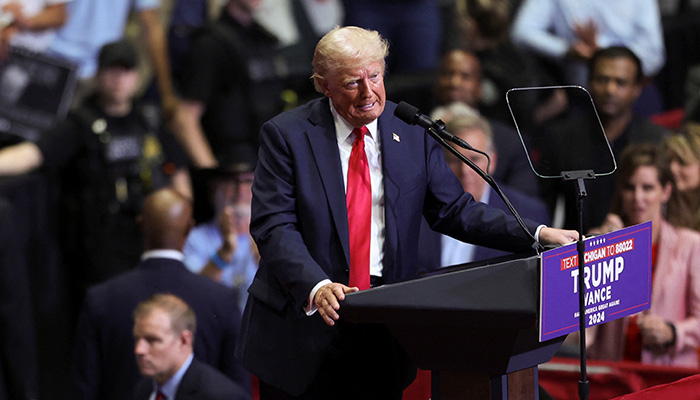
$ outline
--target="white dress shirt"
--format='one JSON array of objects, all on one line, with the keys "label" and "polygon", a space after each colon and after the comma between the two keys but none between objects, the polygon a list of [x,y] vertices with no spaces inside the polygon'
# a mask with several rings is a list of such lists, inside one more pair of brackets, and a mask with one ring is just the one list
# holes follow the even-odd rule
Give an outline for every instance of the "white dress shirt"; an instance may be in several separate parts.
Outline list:
[{"label": "white dress shirt", "polygon": [[[383,257],[385,233],[383,170],[382,172],[381,149],[377,121],[375,120],[366,125],[368,133],[365,137],[365,152],[367,156],[370,173],[372,196],[371,228],[370,237],[370,276],[382,276],[383,268],[382,261]],[[330,100],[330,108],[334,121],[334,125],[338,143],[344,185],[347,191],[347,175],[350,156],[355,136],[352,132],[354,128],[338,114]],[[332,282],[327,279],[320,282],[311,290],[305,310],[308,315],[312,315],[317,309],[313,303],[313,299],[319,288]]]},{"label": "white dress shirt", "polygon": [[[463,242],[446,235],[441,235],[441,267],[463,264],[473,261],[476,247],[475,245],[469,243]],[[491,192],[490,186],[486,186],[484,189],[484,193],[479,201],[488,205]]]},{"label": "white dress shirt", "polygon": [[172,249],[155,249],[153,250],[149,250],[144,252],[141,256],[142,261],[153,258],[164,258],[171,259],[179,261],[184,262],[184,254],[180,251]]}]

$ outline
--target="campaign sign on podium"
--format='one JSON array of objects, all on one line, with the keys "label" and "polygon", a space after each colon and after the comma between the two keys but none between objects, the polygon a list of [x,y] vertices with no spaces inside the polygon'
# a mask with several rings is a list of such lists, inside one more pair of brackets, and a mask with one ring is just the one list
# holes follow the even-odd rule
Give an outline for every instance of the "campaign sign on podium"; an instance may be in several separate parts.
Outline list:
[{"label": "campaign sign on podium", "polygon": [[[645,310],[650,307],[651,293],[651,222],[646,222],[610,233],[586,239],[584,260],[585,270],[585,301],[586,327],[600,324]],[[579,330],[578,258],[576,245],[572,244],[545,252],[542,256],[541,268],[540,317],[540,341],[545,341]]]}]

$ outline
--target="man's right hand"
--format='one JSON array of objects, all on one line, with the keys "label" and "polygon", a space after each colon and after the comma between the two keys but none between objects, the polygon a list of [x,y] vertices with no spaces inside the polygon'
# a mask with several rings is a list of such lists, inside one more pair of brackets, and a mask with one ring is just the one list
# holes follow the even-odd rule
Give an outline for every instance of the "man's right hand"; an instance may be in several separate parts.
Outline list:
[{"label": "man's right hand", "polygon": [[330,283],[321,287],[316,293],[314,297],[314,303],[325,323],[330,326],[334,326],[339,317],[338,311],[340,307],[340,301],[343,301],[346,293],[351,293],[359,291],[359,288],[355,287],[349,287],[339,283]]},{"label": "man's right hand", "polygon": [[230,259],[236,251],[237,243],[237,237],[238,233],[237,228],[238,224],[237,217],[233,206],[227,204],[221,214],[219,225],[223,241],[221,250],[228,256],[226,261],[230,261]]},{"label": "man's right hand", "polygon": [[598,29],[597,24],[593,21],[589,21],[582,24],[575,24],[573,29],[576,37],[575,41],[571,45],[568,54],[571,58],[572,57],[584,60],[589,60],[597,50],[599,47],[597,43],[597,35]]},{"label": "man's right hand", "polygon": [[[238,245],[236,226],[236,217],[232,206],[226,206],[222,212],[219,221],[219,227],[222,239],[222,243],[216,253],[221,261],[228,265],[232,261]],[[223,266],[219,265],[211,258],[200,272],[200,274],[208,277],[217,282],[221,282],[223,275]]]}]

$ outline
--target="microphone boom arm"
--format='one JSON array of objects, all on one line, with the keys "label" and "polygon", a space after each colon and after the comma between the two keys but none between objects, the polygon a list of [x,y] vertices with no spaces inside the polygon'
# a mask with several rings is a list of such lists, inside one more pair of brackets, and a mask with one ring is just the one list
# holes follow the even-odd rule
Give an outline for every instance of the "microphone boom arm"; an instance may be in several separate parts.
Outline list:
[{"label": "microphone boom arm", "polygon": [[[504,202],[511,213],[514,217],[521,228],[532,242],[531,246],[539,254],[543,249],[534,236],[527,228],[524,222],[519,214],[505,194],[501,189],[492,176],[485,172],[472,161],[446,141],[445,137],[445,133],[449,133],[444,128],[444,123],[438,119],[439,124],[434,124],[425,130],[445,148],[466,164],[487,182],[494,190]],[[469,150],[478,151],[467,144]],[[457,138],[456,136],[449,134],[453,137]],[[449,139],[456,143],[453,139]]]}]

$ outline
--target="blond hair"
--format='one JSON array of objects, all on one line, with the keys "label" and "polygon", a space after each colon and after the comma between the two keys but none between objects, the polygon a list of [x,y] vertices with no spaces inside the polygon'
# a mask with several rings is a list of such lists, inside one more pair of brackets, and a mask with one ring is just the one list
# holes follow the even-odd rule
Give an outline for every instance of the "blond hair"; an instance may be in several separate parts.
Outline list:
[{"label": "blond hair", "polygon": [[700,126],[696,125],[690,125],[685,128],[684,132],[672,134],[666,137],[663,143],[663,146],[668,155],[678,157],[684,164],[691,164],[700,163]]},{"label": "blond hair", "polygon": [[[671,223],[677,226],[687,227],[700,232],[700,187],[693,188],[688,190],[681,191],[675,186],[668,203],[667,212],[667,220]],[[666,137],[663,143],[663,150],[665,154],[671,158],[678,158],[680,162],[686,165],[700,164],[700,126],[696,123],[687,123],[683,128],[682,132],[673,134]]]},{"label": "blond hair", "polygon": [[316,47],[312,63],[314,84],[317,91],[322,92],[318,81],[326,79],[328,73],[352,69],[376,62],[381,62],[383,71],[386,67],[385,60],[388,54],[389,43],[376,31],[350,26],[336,27],[321,38]]},{"label": "blond hair", "polygon": [[134,319],[145,317],[155,310],[162,310],[169,314],[171,322],[171,328],[174,333],[179,334],[187,329],[192,333],[193,337],[196,331],[196,315],[190,306],[183,300],[175,295],[163,293],[158,293],[145,300],[138,304],[133,313]]}]

